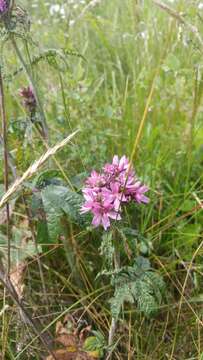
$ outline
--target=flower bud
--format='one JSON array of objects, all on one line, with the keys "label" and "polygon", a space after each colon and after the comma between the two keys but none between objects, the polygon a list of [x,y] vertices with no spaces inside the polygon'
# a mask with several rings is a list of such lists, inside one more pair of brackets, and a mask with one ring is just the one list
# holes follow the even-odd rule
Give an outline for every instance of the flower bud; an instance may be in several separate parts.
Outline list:
[{"label": "flower bud", "polygon": [[28,111],[31,113],[34,113],[36,110],[37,103],[36,100],[33,90],[31,86],[21,88],[19,93],[23,100],[23,104],[27,110]]}]

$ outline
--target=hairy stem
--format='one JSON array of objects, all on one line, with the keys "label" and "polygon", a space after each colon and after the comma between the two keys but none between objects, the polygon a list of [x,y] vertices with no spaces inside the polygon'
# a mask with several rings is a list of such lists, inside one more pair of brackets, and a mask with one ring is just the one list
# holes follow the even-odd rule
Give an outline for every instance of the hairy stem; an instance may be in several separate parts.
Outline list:
[{"label": "hairy stem", "polygon": [[[2,129],[3,144],[4,158],[4,180],[5,192],[7,192],[9,185],[9,158],[8,154],[7,133],[7,123],[5,106],[4,89],[1,67],[0,65],[0,105],[1,109]],[[8,266],[7,270],[7,274],[8,278],[10,274],[11,260],[11,250],[10,252],[11,245],[11,241],[10,220],[10,213],[9,204],[7,201],[6,205],[7,223],[7,231],[8,251],[8,255],[7,253],[8,259],[7,258],[8,263],[7,266]]]},{"label": "hairy stem", "polygon": [[[114,337],[116,332],[117,324],[117,320],[113,317],[112,316],[111,324],[109,332],[108,345],[110,348],[110,350],[107,356],[107,358],[108,360],[111,359],[111,354],[112,354],[111,350],[112,344],[113,346]],[[114,269],[117,270],[120,268],[120,255],[117,248],[117,243],[116,245],[114,241]],[[115,237],[115,233],[114,231],[114,235]]]}]

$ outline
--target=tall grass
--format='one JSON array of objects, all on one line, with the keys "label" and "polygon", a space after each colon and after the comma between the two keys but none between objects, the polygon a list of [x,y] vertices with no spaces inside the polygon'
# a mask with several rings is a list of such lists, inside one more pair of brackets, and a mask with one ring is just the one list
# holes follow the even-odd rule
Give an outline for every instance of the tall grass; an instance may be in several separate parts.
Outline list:
[{"label": "tall grass", "polygon": [[[22,64],[14,51],[11,41],[4,44],[2,55],[8,125],[8,137],[9,155],[16,167],[18,177],[27,181],[25,176],[27,168],[44,153],[46,147],[51,147],[79,127],[80,131],[69,148],[64,147],[55,160],[60,164],[50,160],[37,179],[24,184],[30,207],[34,207],[30,193],[38,182],[62,177],[65,184],[74,187],[94,168],[98,169],[115,154],[125,154],[132,160],[137,172],[150,187],[150,205],[131,217],[131,227],[137,229],[147,240],[150,245],[149,256],[154,266],[164,277],[167,284],[167,290],[165,302],[156,318],[146,319],[133,307],[127,307],[123,312],[123,320],[118,329],[118,343],[113,352],[114,359],[158,359],[202,359],[201,319],[202,315],[202,183],[202,146],[203,132],[202,109],[202,63],[203,13],[198,1],[165,1],[164,3],[173,9],[172,13],[156,5],[158,1],[124,0],[98,1],[96,5],[83,12],[86,5],[82,2],[57,1],[63,11],[53,10],[54,1],[35,0],[31,2],[21,1],[22,6],[26,8],[31,18],[31,40],[16,39],[17,46],[34,79],[42,109],[46,115],[50,143],[46,146],[36,129],[28,120],[17,91],[31,80],[21,68]],[[84,318],[107,337],[110,321],[109,304],[106,300],[111,290],[104,280],[95,279],[95,274],[102,265],[99,255],[100,233],[94,234],[69,223],[65,241],[46,242],[46,232],[40,233],[38,226],[39,213],[32,214],[41,252],[40,258],[46,282],[49,302],[48,314],[43,312],[47,305],[42,298],[42,286],[35,257],[29,257],[24,276],[26,305],[43,324],[43,329],[51,331],[54,337],[54,325],[68,312],[73,312],[77,318]],[[0,312],[2,354],[5,359],[41,359],[41,344],[27,332],[27,324],[22,324],[15,307],[1,290],[2,313]],[[13,235],[19,228],[24,239],[30,236],[25,213],[19,193],[15,193],[16,206],[12,214]],[[70,246],[78,275],[75,281],[75,270],[70,267],[67,260]],[[5,223],[1,223],[0,239],[3,252],[5,249]],[[0,147],[0,178],[3,185],[3,155]],[[57,49],[59,55],[47,56],[47,50]],[[12,245],[23,251],[25,241]],[[15,180],[10,172],[10,185]],[[198,33],[191,30],[191,25],[198,29]],[[40,57],[40,62],[31,60]],[[135,251],[140,252],[140,244]]]}]

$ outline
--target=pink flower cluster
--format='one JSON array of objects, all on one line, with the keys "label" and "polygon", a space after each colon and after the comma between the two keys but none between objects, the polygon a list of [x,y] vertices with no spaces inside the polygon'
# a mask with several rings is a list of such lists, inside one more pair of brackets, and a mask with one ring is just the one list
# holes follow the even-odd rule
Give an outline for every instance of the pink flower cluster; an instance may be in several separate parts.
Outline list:
[{"label": "pink flower cluster", "polygon": [[86,181],[86,186],[83,190],[85,201],[81,209],[81,213],[91,212],[93,216],[92,226],[97,227],[101,224],[106,231],[110,225],[110,219],[119,220],[121,219],[122,204],[126,204],[132,201],[139,203],[149,203],[149,198],[144,195],[149,189],[139,181],[134,171],[130,166],[129,160],[124,155],[120,160],[116,154],[111,164],[106,164],[103,168],[103,172],[99,173],[95,171],[92,171],[91,176]]},{"label": "pink flower cluster", "polygon": [[0,0],[0,14],[2,14],[8,10],[8,1],[6,0]]}]

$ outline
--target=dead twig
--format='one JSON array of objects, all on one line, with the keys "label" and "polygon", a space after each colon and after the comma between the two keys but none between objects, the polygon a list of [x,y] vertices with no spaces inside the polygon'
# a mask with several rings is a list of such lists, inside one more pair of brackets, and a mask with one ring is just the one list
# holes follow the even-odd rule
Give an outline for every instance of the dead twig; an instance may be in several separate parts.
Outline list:
[{"label": "dead twig", "polygon": [[[55,360],[57,360],[53,352],[52,352],[50,344],[52,343],[52,337],[51,339],[48,333],[43,333],[41,329],[41,323],[39,323],[39,320],[34,320],[28,311],[24,306],[22,302],[19,298],[18,294],[11,280],[6,275],[3,266],[3,265],[0,261],[0,281],[18,307],[19,307],[22,318],[23,321],[30,325],[35,333],[39,338],[44,347],[53,358]],[[42,355],[41,358],[43,359]]]}]

